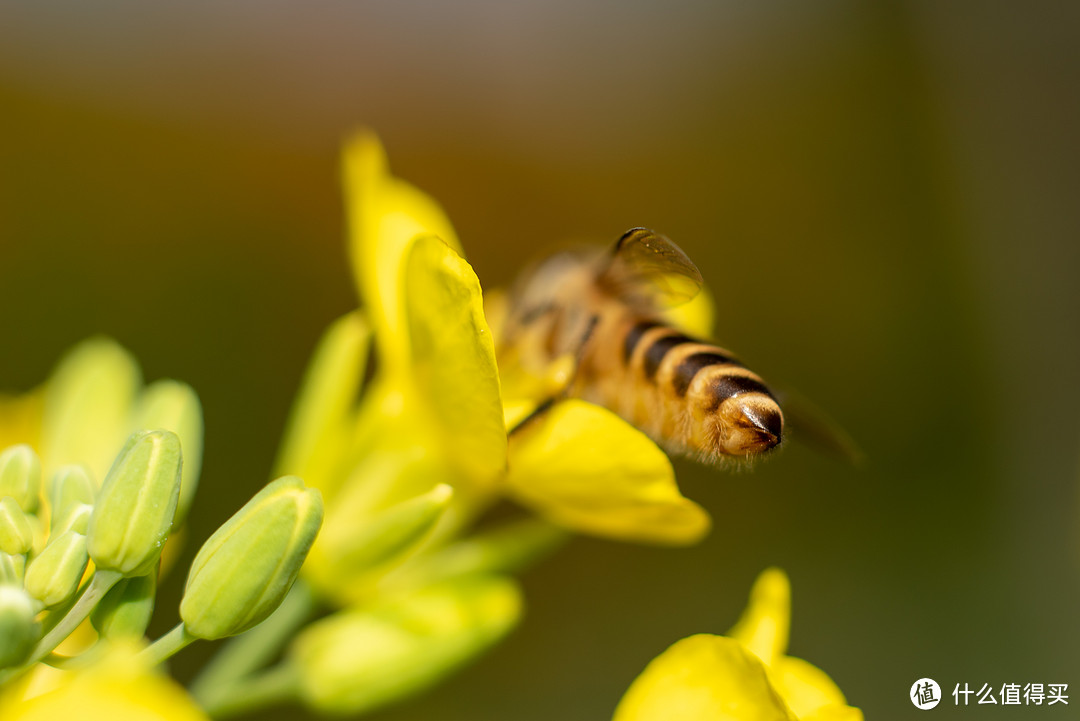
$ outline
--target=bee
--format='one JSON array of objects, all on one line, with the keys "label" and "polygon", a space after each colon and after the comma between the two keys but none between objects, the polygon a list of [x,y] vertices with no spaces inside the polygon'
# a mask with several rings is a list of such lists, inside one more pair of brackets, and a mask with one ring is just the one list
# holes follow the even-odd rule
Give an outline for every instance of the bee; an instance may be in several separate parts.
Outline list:
[{"label": "bee", "polygon": [[510,432],[515,432],[561,397],[576,397],[605,407],[644,431],[669,451],[690,455],[707,462],[758,456],[780,445],[784,437],[784,415],[771,389],[728,350],[686,334],[663,319],[665,311],[690,300],[702,289],[702,276],[688,256],[671,240],[646,228],[632,228],[607,250],[590,249],[563,252],[552,256],[522,276],[511,291],[498,353],[538,373],[566,358],[572,359],[563,387]]}]

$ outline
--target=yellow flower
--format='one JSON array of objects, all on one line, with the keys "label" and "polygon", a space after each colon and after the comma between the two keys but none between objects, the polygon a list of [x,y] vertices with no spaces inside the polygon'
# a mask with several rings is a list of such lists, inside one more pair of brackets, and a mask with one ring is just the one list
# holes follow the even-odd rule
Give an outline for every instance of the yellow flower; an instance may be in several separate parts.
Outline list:
[{"label": "yellow flower", "polygon": [[[324,537],[335,537],[335,527],[429,491],[440,482],[455,487],[454,500],[434,535],[445,538],[464,525],[500,493],[509,494],[547,518],[572,530],[624,540],[668,544],[696,543],[708,530],[709,518],[705,511],[679,493],[669,461],[650,439],[608,411],[577,400],[561,403],[507,440],[506,432],[537,400],[517,395],[503,403],[491,329],[486,321],[479,281],[463,257],[451,224],[435,202],[416,188],[390,175],[383,150],[374,134],[362,131],[346,147],[345,172],[350,224],[350,252],[367,322],[373,330],[379,368],[355,416],[323,387],[324,402],[310,401],[309,408],[321,408],[325,415],[294,422],[292,429],[323,426],[322,441],[308,439],[307,462],[296,458],[276,471],[297,474],[320,486],[329,501]],[[320,352],[322,370],[341,368],[340,385],[355,392],[362,370],[355,370],[367,344],[366,324],[355,315],[331,331]],[[336,473],[324,473],[322,482],[304,474],[308,466],[326,466],[328,457],[337,457]],[[708,321],[708,304],[696,303],[686,316],[699,324]],[[317,568],[328,549],[317,544],[312,558]],[[351,422],[352,433],[331,430]],[[309,385],[318,385],[314,362]]]},{"label": "yellow flower", "polygon": [[[436,204],[422,192],[388,174],[384,153],[373,135],[361,132],[349,145],[344,159],[350,223],[350,247],[365,315],[351,314],[332,325],[319,345],[294,410],[276,471],[300,476],[323,493],[327,510],[324,526],[304,573],[324,593],[344,604],[358,600],[370,589],[369,578],[352,578],[341,565],[356,552],[354,537],[371,520],[446,483],[454,492],[431,536],[449,539],[493,499],[496,485],[505,472],[507,444],[491,333],[483,316],[479,280],[458,253],[453,230]],[[377,353],[377,369],[358,406],[355,401],[372,335]]]},{"label": "yellow flower", "polygon": [[755,582],[747,609],[726,636],[699,634],[679,641],[651,662],[626,693],[615,712],[614,721],[837,721],[862,721],[862,711],[848,705],[842,692],[824,672],[803,660],[785,655],[790,625],[790,586],[786,575],[780,569],[767,569]]},{"label": "yellow flower", "polygon": [[[139,647],[133,643],[113,646],[100,660],[82,670],[65,672],[44,668],[25,683],[15,684],[0,697],[0,717],[7,721],[54,721],[58,719],[77,719],[84,721],[208,721],[208,719],[178,684],[147,666],[137,654]],[[35,684],[47,684],[49,690],[35,689]]]}]

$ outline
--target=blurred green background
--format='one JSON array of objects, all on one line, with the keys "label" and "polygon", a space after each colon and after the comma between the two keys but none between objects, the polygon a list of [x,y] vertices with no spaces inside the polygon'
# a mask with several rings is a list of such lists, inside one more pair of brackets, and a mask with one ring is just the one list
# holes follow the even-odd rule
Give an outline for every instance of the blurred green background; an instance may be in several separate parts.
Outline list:
[{"label": "blurred green background", "polygon": [[[1066,718],[1080,702],[1078,521],[1080,364],[1080,6],[1065,3],[797,2],[389,2],[83,3],[70,1],[0,5],[0,389],[21,390],[40,382],[63,350],[88,335],[106,332],[135,352],[149,379],[170,376],[190,381],[203,399],[207,432],[203,479],[193,512],[191,538],[201,540],[266,480],[292,394],[320,329],[356,303],[344,256],[338,149],[348,130],[364,123],[382,134],[394,171],[442,200],[485,287],[502,286],[533,255],[568,236],[610,241],[630,226],[649,225],[672,237],[695,259],[718,299],[717,338],[766,376],[811,396],[854,434],[870,462],[855,470],[793,443],[771,461],[736,475],[678,462],[683,490],[713,512],[716,530],[699,548],[663,551],[581,538],[526,576],[527,621],[507,642],[443,687],[371,719],[605,719],[646,662],[681,636],[725,630],[738,615],[755,574],[771,563],[786,568],[795,588],[791,651],[825,669],[870,719],[918,718],[906,695],[914,679],[930,675],[942,684],[1070,683],[1071,707],[959,710],[948,695],[936,716]],[[188,678],[211,648],[195,646],[173,662],[178,677]],[[154,619],[158,633],[174,624],[174,601],[165,600]],[[164,589],[175,600],[184,578],[177,572]]]}]

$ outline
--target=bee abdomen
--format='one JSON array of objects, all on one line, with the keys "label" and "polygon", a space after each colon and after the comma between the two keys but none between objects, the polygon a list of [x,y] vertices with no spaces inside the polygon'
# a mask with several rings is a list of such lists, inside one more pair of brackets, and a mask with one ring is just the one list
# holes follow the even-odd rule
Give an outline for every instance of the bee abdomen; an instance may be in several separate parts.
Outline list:
[{"label": "bee abdomen", "polygon": [[771,392],[758,376],[746,368],[728,351],[684,334],[662,323],[643,319],[629,327],[624,338],[624,360],[627,374],[652,388],[646,392],[654,402],[635,406],[632,420],[662,439],[682,447],[708,455],[750,455],[771,448],[780,442],[783,422],[781,411]]},{"label": "bee abdomen", "polygon": [[709,367],[724,365],[738,365],[737,361],[727,355],[716,350],[693,352],[681,360],[675,367],[673,375],[672,386],[677,396],[685,397],[692,382],[699,372]]}]

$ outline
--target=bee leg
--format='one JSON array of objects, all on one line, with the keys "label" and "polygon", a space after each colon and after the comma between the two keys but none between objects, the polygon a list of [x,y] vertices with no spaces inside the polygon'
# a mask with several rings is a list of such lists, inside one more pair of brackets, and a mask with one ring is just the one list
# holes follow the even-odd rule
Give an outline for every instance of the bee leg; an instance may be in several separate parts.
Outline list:
[{"label": "bee leg", "polygon": [[524,427],[545,413],[555,404],[559,397],[555,396],[550,396],[541,403],[523,419],[511,428],[507,433],[508,437],[512,436]]},{"label": "bee leg", "polygon": [[593,314],[589,320],[583,333],[578,343],[574,354],[575,358],[573,368],[565,386],[562,391],[562,396],[565,397],[576,381],[583,363],[587,346],[599,321],[599,315]]}]

